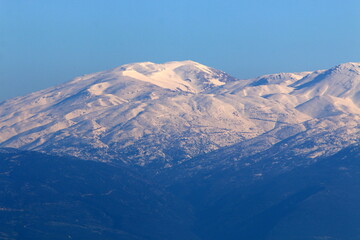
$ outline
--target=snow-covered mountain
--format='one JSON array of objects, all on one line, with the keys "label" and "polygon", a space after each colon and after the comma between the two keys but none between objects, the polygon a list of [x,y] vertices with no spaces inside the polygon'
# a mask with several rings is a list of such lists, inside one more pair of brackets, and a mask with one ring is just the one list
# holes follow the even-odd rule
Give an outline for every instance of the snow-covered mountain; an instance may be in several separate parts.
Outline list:
[{"label": "snow-covered mountain", "polygon": [[10,147],[47,152],[62,155],[71,155],[87,159],[96,159],[100,161],[123,161],[140,165],[157,164],[168,167],[206,153],[221,149],[231,155],[231,159],[235,161],[253,154],[262,152],[276,145],[290,156],[301,156],[308,159],[330,155],[349,145],[358,143],[360,116],[360,63],[348,63],[339,65],[330,69],[310,72],[272,74],[253,79],[239,80],[223,72],[192,61],[157,64],[151,62],[128,64],[107,71],[81,76],[61,85],[5,101],[0,104],[0,147]]}]

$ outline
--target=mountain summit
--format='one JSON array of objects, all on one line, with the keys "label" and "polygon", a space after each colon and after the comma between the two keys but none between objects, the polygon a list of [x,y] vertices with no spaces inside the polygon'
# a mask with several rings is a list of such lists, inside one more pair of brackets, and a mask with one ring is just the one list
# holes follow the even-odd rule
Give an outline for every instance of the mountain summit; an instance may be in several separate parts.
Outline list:
[{"label": "mountain summit", "polygon": [[199,93],[217,86],[223,85],[230,81],[234,81],[237,80],[225,73],[192,61],[184,61],[180,62],[170,62],[163,64],[157,64],[149,62],[139,63],[124,65],[114,70],[122,76],[140,80],[151,83],[160,87],[173,90],[195,93]]},{"label": "mountain summit", "polygon": [[303,148],[298,148],[294,144],[291,154],[301,154],[308,158],[331,154],[348,145],[355,143],[359,137],[357,127],[359,123],[360,103],[359,81],[360,77],[359,63],[346,63],[327,70],[309,72],[272,74],[253,79],[239,80],[223,72],[192,61],[182,61],[160,64],[148,62],[123,65],[110,70],[81,76],[61,85],[5,101],[0,104],[0,146],[47,152],[60,155],[70,155],[102,161],[121,161],[131,164],[145,165],[152,164],[169,167],[200,155],[227,147],[237,153],[238,145],[251,147],[256,152],[265,150],[277,143],[291,142],[291,139],[300,138],[297,142],[312,140],[316,142],[320,135],[329,140],[325,148],[309,145]]},{"label": "mountain summit", "polygon": [[[73,82],[85,81],[99,84],[105,84],[110,87],[125,82],[135,80],[154,85],[166,89],[176,91],[180,91],[192,93],[199,93],[212,88],[223,85],[231,81],[236,81],[236,79],[223,72],[189,60],[185,61],[170,62],[162,64],[157,64],[150,62],[133,63],[120,66],[111,70],[76,78]],[[93,87],[93,93],[97,94],[106,89],[105,87],[100,87],[97,92],[95,87]]]}]

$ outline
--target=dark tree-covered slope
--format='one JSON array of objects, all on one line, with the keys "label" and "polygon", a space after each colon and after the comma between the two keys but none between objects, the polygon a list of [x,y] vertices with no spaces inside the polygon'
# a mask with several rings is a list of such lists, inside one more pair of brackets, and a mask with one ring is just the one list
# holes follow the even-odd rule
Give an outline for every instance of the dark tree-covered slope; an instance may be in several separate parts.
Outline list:
[{"label": "dark tree-covered slope", "polygon": [[121,239],[128,240],[197,239],[189,231],[190,218],[187,211],[188,207],[177,201],[169,194],[140,177],[132,170],[122,167],[114,167],[102,163],[57,157],[31,152],[21,152],[9,149],[0,151],[0,239],[44,240],[69,239]]}]

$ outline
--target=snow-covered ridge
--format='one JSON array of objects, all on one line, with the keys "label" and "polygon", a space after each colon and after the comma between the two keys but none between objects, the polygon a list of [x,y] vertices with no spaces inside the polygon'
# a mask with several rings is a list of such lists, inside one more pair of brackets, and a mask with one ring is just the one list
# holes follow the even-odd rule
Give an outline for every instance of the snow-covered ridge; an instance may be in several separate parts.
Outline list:
[{"label": "snow-covered ridge", "polygon": [[[264,136],[266,147],[306,130],[304,136],[309,137],[312,129],[317,129],[317,135],[322,128],[336,130],[336,126],[341,126],[342,131],[352,132],[348,140],[345,134],[339,134],[344,145],[348,144],[358,137],[358,130],[354,130],[360,111],[360,63],[341,64],[328,70],[309,72],[270,74],[253,79],[239,80],[223,72],[192,61],[181,61],[158,64],[149,62],[129,64],[105,71],[78,77],[66,83],[21,97],[14,98],[0,103],[0,147],[12,147],[44,151],[59,154],[69,154],[89,159],[114,160],[121,158],[140,164],[147,164],[157,162],[165,163],[170,166],[203,153]],[[351,122],[349,129],[342,122]],[[317,125],[310,125],[311,121],[317,121]]]},{"label": "snow-covered ridge", "polygon": [[[78,82],[83,81],[90,82],[96,78],[98,83],[118,80],[131,79],[148,83],[167,89],[192,93],[198,93],[214,87],[223,85],[227,82],[237,80],[223,72],[189,60],[185,61],[170,62],[162,64],[157,64],[150,62],[135,63],[123,65],[113,69],[95,74],[85,75],[85,76],[74,79],[73,82]],[[100,75],[102,80],[99,81]]]}]

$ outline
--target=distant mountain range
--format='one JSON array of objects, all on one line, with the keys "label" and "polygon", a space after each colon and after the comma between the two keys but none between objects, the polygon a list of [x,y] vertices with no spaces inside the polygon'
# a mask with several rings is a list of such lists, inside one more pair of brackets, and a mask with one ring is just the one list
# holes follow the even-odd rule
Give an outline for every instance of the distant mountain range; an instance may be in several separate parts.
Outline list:
[{"label": "distant mountain range", "polygon": [[148,62],[124,65],[110,70],[82,76],[61,85],[5,101],[0,104],[0,146],[39,151],[60,155],[69,155],[89,159],[115,162],[120,160],[131,164],[169,167],[189,160],[200,155],[222,149],[233,149],[234,160],[270,149],[276,144],[289,156],[301,156],[308,159],[331,155],[349,145],[358,143],[360,114],[360,63],[348,63],[339,65],[330,69],[311,72],[272,74],[259,77],[255,79],[239,80],[223,72],[192,61],[157,64]]},{"label": "distant mountain range", "polygon": [[192,61],[157,64],[149,62],[128,64],[110,70],[78,77],[64,84],[5,101],[0,103],[0,220],[0,239],[58,239],[191,240],[307,240],[334,239],[349,240],[360,239],[360,195],[358,190],[360,182],[360,63],[344,63],[329,69],[309,72],[272,74],[244,80],[237,79],[226,73]]}]

